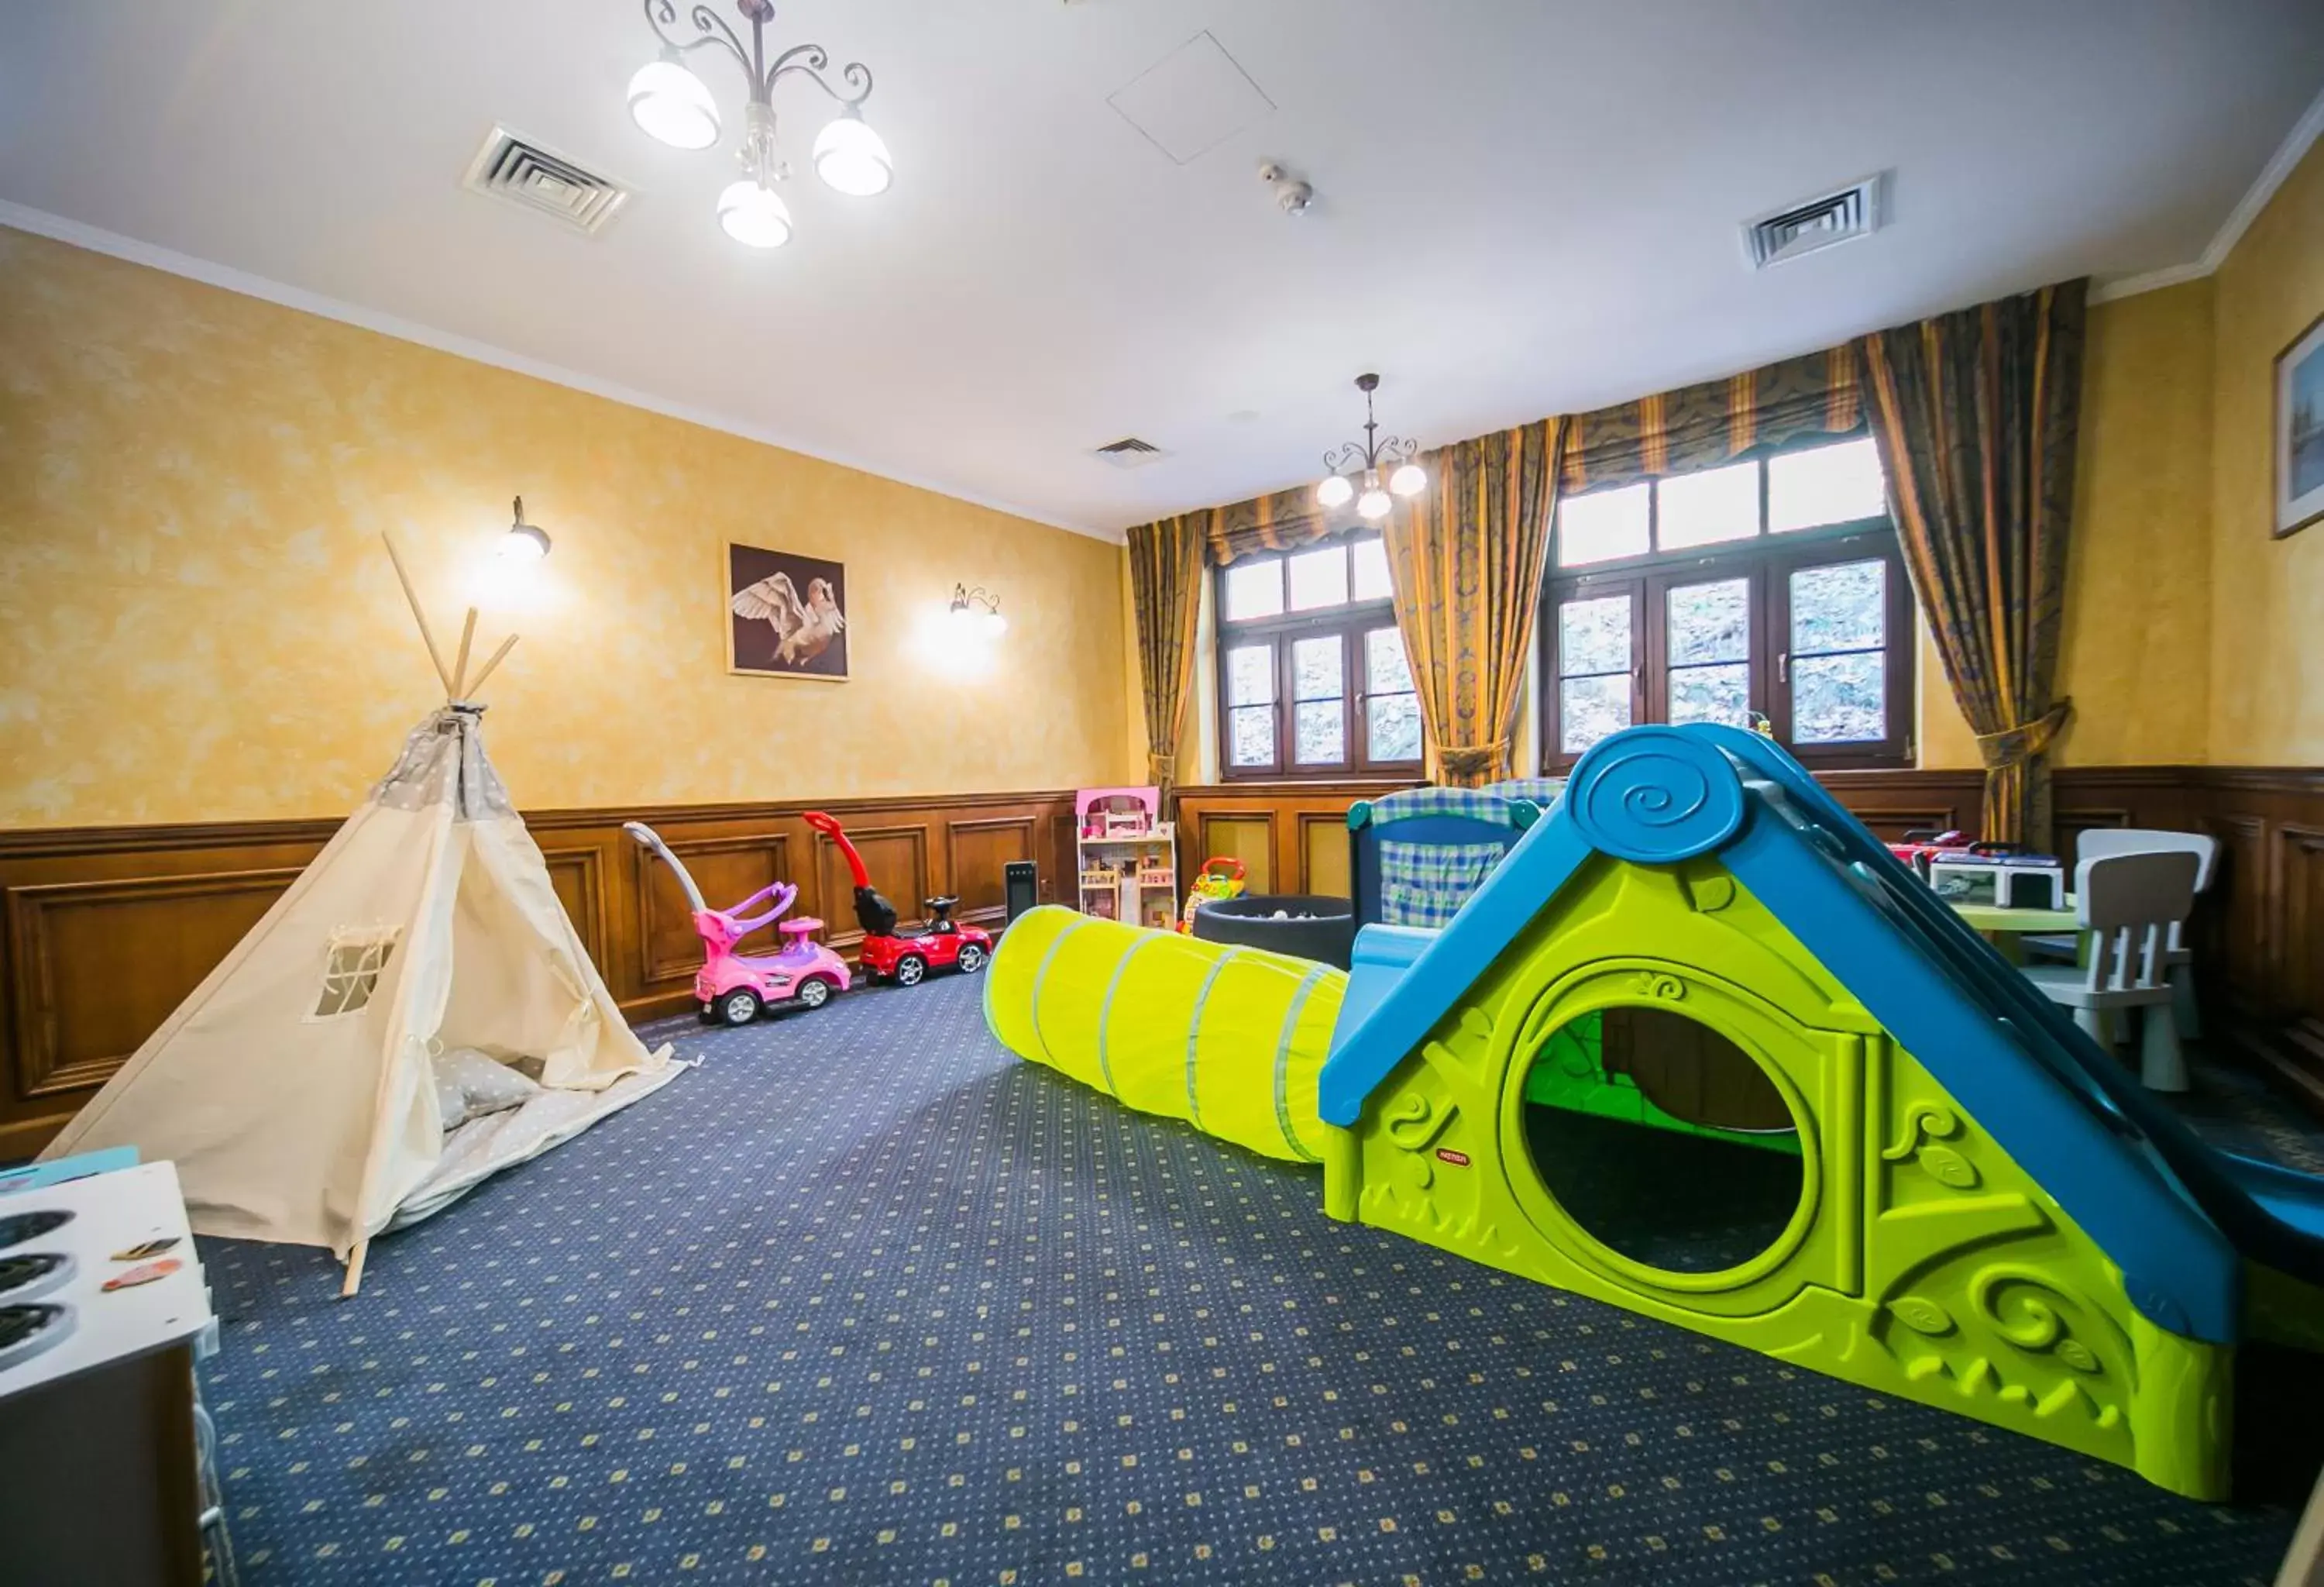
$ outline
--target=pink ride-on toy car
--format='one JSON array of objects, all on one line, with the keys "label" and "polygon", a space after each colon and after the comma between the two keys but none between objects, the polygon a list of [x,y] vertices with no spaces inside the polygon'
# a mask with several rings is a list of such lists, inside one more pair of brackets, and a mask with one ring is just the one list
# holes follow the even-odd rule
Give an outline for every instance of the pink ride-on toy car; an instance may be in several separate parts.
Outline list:
[{"label": "pink ride-on toy car", "polygon": [[[783,922],[778,928],[788,940],[779,954],[746,955],[734,953],[734,944],[786,913],[797,898],[795,885],[777,882],[727,910],[710,909],[685,866],[649,826],[629,821],[623,831],[670,867],[691,904],[693,923],[706,947],[706,964],[696,976],[695,990],[705,1022],[738,1026],[752,1022],[764,1008],[788,1006],[814,1010],[850,986],[850,971],[841,956],[811,938],[824,922],[807,916]],[[771,899],[771,908],[752,918],[744,913]]]}]

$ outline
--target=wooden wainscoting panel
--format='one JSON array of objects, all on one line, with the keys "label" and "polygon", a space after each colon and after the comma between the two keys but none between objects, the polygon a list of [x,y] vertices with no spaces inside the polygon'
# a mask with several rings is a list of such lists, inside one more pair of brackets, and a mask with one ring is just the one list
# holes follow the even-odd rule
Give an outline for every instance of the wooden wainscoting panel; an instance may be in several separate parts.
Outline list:
[{"label": "wooden wainscoting panel", "polygon": [[1819,774],[1818,780],[1839,802],[1886,842],[1901,841],[1907,831],[1959,829],[1974,833],[1980,822],[1984,779],[1979,771],[1953,770],[1925,771],[1877,770],[1833,771]]},{"label": "wooden wainscoting panel", "polygon": [[543,849],[543,858],[558,897],[591,961],[602,966],[605,962],[609,938],[601,853],[593,846]]},{"label": "wooden wainscoting panel", "polygon": [[16,1099],[45,1099],[98,1087],[259,920],[300,872],[296,869],[273,869],[35,884],[7,889],[17,1029],[13,1068]]},{"label": "wooden wainscoting panel", "polygon": [[[243,935],[341,826],[334,819],[0,832],[0,916],[7,922],[0,987],[0,1162],[37,1151]],[[625,1015],[639,1020],[687,1011],[701,950],[683,893],[666,868],[622,833],[624,819],[647,820],[687,863],[712,905],[724,907],[779,879],[800,887],[797,913],[821,915],[842,951],[858,939],[846,868],[800,817],[807,808],[825,808],[846,822],[882,886],[907,914],[941,888],[997,915],[1003,861],[1038,855],[1049,897],[1074,863],[1070,790],[526,813],[560,901]],[[932,863],[928,832],[940,824],[946,834],[939,868]],[[749,946],[773,946],[770,932]]]},{"label": "wooden wainscoting panel", "polygon": [[[0,1158],[35,1151],[222,955],[338,826],[334,819],[0,832],[0,894],[8,927],[0,987]],[[621,833],[624,818],[649,820],[690,864],[714,905],[729,904],[777,879],[800,886],[799,910],[821,915],[842,952],[858,941],[845,865],[799,818],[805,808],[825,807],[846,822],[883,889],[906,916],[941,888],[983,912],[1000,905],[999,866],[1014,858],[1037,858],[1045,899],[1071,902],[1075,856],[1070,791],[1047,791],[527,813],[561,901],[626,1014],[639,1020],[687,1010],[700,949],[676,882]],[[2060,768],[2053,780],[2060,845],[2070,861],[2079,833],[2107,825],[2209,830],[2222,839],[2221,872],[2197,911],[2198,969],[2212,1003],[2324,1103],[2324,769],[2156,767]],[[1343,891],[1345,809],[1409,782],[1344,780],[1187,787],[1179,790],[1180,873],[1222,852],[1245,858],[1255,890]],[[1830,772],[1821,780],[1877,832],[1894,837],[1909,826],[1976,826],[1983,776],[1972,770]],[[117,964],[137,966],[124,994]]]},{"label": "wooden wainscoting panel", "polygon": [[[2273,984],[2279,992],[2297,995],[2299,989],[2324,987],[2324,825],[2285,822],[2273,833],[2273,886],[2279,917],[2273,937],[2275,951],[2268,968]],[[2324,1012],[2311,1002],[2305,1010],[2294,1004],[2284,1011],[2314,1015]]]},{"label": "wooden wainscoting panel", "polygon": [[1374,799],[1416,784],[1406,780],[1355,780],[1238,783],[1194,786],[1179,790],[1179,871],[1187,878],[1208,858],[1230,855],[1244,860],[1250,892],[1298,892],[1345,897],[1349,893],[1345,825],[1348,809],[1358,799]]},{"label": "wooden wainscoting panel", "polygon": [[945,890],[959,898],[958,918],[989,927],[1005,917],[1005,863],[1036,859],[1037,821],[1031,815],[946,820],[945,825]]},{"label": "wooden wainscoting panel", "polygon": [[2198,960],[2210,958],[2207,978],[2222,986],[2238,1005],[2257,1013],[2264,1010],[2273,926],[2266,899],[2272,871],[2268,824],[2257,816],[2232,812],[2215,815],[2206,824],[2221,844],[2213,891],[2223,896],[2231,906],[2217,913],[2215,928],[2201,937]]},{"label": "wooden wainscoting panel", "polygon": [[[847,834],[862,858],[873,887],[896,909],[899,924],[918,924],[922,915],[922,900],[933,894],[929,874],[927,824],[850,826]],[[826,927],[822,938],[835,949],[844,950],[860,942],[864,935],[854,916],[853,875],[835,843],[817,834],[816,873],[824,904],[820,908]]]},{"label": "wooden wainscoting panel", "polygon": [[[691,980],[703,963],[704,948],[692,920],[692,906],[670,868],[645,848],[631,843],[636,912],[637,976],[644,986]],[[761,832],[727,837],[664,837],[669,848],[684,863],[708,906],[729,909],[773,882],[791,881],[787,835]],[[775,952],[780,946],[771,927],[742,939],[742,952]]]},{"label": "wooden wainscoting panel", "polygon": [[1327,813],[1300,812],[1296,817],[1300,863],[1298,892],[1314,896],[1351,898],[1352,890],[1350,842],[1345,816]]},{"label": "wooden wainscoting panel", "polygon": [[1037,895],[1038,901],[1073,906],[1078,899],[1078,832],[1075,815],[1069,804],[1065,809],[1051,814],[1049,826],[1049,852],[1047,863],[1039,865],[1037,874]]},{"label": "wooden wainscoting panel", "polygon": [[1204,813],[1198,817],[1196,847],[1200,855],[1188,866],[1181,866],[1182,874],[1191,876],[1194,868],[1214,857],[1240,858],[1245,865],[1247,890],[1255,895],[1277,891],[1275,857],[1276,814],[1269,809],[1232,813]]}]

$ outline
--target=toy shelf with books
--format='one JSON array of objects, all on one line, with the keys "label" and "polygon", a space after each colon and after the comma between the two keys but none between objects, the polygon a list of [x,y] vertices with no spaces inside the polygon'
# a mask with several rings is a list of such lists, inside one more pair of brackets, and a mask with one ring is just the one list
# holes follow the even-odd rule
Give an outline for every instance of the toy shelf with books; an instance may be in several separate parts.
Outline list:
[{"label": "toy shelf with books", "polygon": [[1094,917],[1169,929],[1177,909],[1174,824],[1161,820],[1159,789],[1151,786],[1081,789],[1076,795],[1078,909]]}]

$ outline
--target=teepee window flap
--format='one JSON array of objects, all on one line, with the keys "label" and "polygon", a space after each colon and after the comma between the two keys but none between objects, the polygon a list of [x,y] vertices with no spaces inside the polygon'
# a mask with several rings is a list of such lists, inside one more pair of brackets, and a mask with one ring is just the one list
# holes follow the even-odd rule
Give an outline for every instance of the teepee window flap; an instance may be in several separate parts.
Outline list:
[{"label": "teepee window flap", "polygon": [[320,993],[310,1020],[332,1019],[357,1012],[368,1004],[390,957],[399,933],[395,927],[377,927],[363,929],[343,929],[333,933],[327,948]]}]

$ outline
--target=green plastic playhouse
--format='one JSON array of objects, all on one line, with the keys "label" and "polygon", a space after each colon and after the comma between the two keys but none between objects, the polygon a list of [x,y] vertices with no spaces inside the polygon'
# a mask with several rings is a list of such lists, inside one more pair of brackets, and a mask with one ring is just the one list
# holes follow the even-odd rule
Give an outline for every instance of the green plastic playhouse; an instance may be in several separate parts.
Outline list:
[{"label": "green plastic playhouse", "polygon": [[[2125,1465],[2182,1494],[2225,1497],[2236,1344],[2252,1331],[2296,1337],[2319,1319],[2324,1201],[2314,1180],[2206,1149],[1914,882],[1780,750],[1756,736],[1717,728],[1640,728],[1606,741],[1578,769],[1565,796],[1443,931],[1366,927],[1320,1087],[1327,1210],[1867,1386],[1958,1411]],[[1543,1106],[1751,1144],[1796,1157],[1797,1204],[1771,1241],[1736,1265],[1693,1272],[1640,1260],[1595,1235],[1548,1186],[1526,1133]],[[1744,1128],[1685,1116],[1608,1060],[1607,1021],[1676,1016],[1709,1032],[1771,1084],[1781,1112]]]}]

